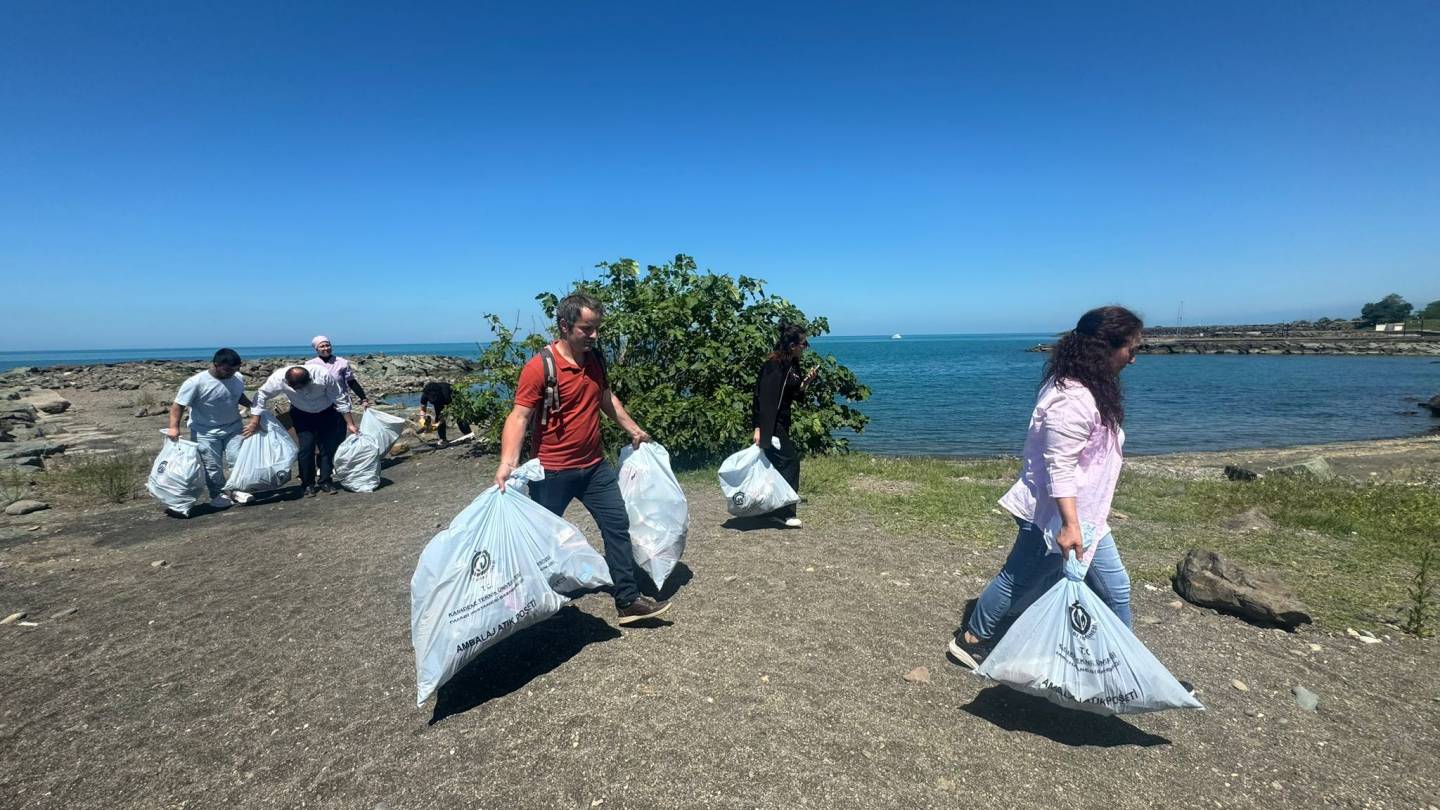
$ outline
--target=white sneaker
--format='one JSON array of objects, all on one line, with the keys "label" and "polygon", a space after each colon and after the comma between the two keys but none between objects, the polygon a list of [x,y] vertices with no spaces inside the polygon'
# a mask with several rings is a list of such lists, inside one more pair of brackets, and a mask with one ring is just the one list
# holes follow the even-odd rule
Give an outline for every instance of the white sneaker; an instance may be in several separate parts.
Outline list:
[{"label": "white sneaker", "polygon": [[254,497],[252,494],[245,492],[238,491],[230,493],[230,497],[235,504],[244,505],[250,503]]},{"label": "white sneaker", "polygon": [[210,506],[217,509],[225,509],[231,507],[233,504],[232,500],[223,494],[212,499],[210,503]]},{"label": "white sneaker", "polygon": [[803,525],[802,521],[797,517],[792,517],[784,520],[784,526],[791,528],[801,528]]}]

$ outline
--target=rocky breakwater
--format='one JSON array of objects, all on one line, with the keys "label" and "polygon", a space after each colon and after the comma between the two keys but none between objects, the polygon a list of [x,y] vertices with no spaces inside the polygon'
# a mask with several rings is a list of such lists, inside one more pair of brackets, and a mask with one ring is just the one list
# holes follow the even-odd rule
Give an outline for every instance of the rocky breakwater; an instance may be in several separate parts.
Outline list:
[{"label": "rocky breakwater", "polygon": [[[124,363],[17,368],[0,375],[0,391],[10,386],[34,389],[74,389],[90,391],[111,391],[162,390],[177,387],[185,378],[209,366],[202,360],[151,360]],[[348,357],[362,385],[372,397],[417,392],[429,381],[438,380],[452,381],[472,371],[474,364],[465,358],[436,355],[401,355],[368,354]],[[247,389],[253,391],[272,371],[284,366],[302,364],[308,357],[247,359],[240,370],[247,380]]]},{"label": "rocky breakwater", "polygon": [[[1139,349],[1139,353],[1153,355],[1175,354],[1208,355],[1314,355],[1431,356],[1440,358],[1440,338],[1428,337],[1388,336],[1377,334],[1373,337],[1294,338],[1282,336],[1234,338],[1159,338],[1147,337]],[[1034,352],[1049,352],[1052,346],[1042,343],[1028,350]]]}]

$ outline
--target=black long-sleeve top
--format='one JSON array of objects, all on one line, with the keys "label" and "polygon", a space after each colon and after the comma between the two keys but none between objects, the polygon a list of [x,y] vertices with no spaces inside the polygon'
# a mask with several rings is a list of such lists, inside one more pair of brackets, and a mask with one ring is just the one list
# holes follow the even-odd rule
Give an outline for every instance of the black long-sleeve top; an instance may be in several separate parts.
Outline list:
[{"label": "black long-sleeve top", "polygon": [[790,427],[792,403],[802,392],[802,381],[792,361],[768,359],[761,367],[756,384],[752,412],[752,422],[760,431],[760,447],[765,448],[771,447],[771,439],[779,426]]}]

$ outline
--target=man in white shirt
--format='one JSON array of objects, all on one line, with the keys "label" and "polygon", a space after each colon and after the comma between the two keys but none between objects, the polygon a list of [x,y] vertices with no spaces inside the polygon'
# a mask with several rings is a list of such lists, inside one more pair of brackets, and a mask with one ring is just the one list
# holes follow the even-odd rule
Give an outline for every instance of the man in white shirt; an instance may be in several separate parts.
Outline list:
[{"label": "man in white shirt", "polygon": [[253,427],[243,427],[238,407],[251,405],[244,392],[244,377],[238,373],[242,360],[234,349],[222,348],[213,355],[211,368],[193,375],[182,383],[170,408],[167,438],[173,441],[179,438],[179,423],[182,409],[189,408],[188,424],[192,440],[200,446],[209,490],[212,497],[211,506],[219,509],[228,508],[233,502],[223,494],[225,483],[224,461],[231,446],[254,432]]},{"label": "man in white shirt", "polygon": [[262,410],[270,398],[282,394],[289,400],[291,421],[298,439],[298,458],[302,489],[306,496],[314,496],[320,491],[331,493],[338,491],[332,481],[334,455],[346,432],[359,433],[351,412],[350,399],[339,379],[323,368],[296,365],[276,369],[258,391],[253,410],[257,412],[249,425],[252,430],[261,430],[258,411]]}]

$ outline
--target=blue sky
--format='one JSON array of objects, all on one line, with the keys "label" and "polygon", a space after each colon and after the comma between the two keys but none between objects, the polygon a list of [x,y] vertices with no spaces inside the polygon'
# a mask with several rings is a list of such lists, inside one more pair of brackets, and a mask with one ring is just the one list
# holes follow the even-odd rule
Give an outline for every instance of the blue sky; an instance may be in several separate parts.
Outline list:
[{"label": "blue sky", "polygon": [[1355,315],[1362,303],[1396,291],[1418,304],[1440,298],[1440,3],[1328,2],[561,4],[54,3],[36,0],[0,6],[0,286],[5,291],[0,350],[296,343],[321,330],[346,343],[484,339],[483,312],[531,318],[534,292],[559,289],[601,260],[630,257],[652,264],[684,251],[713,271],[756,275],[843,334],[1057,330],[1096,303],[1125,302],[1158,323],[1172,323],[1182,299],[1187,323]]}]

